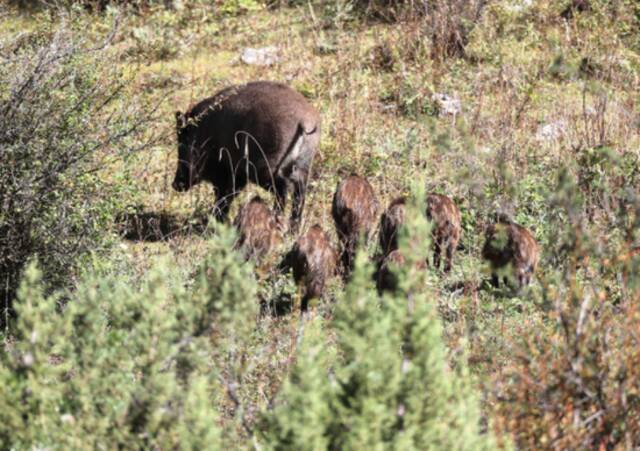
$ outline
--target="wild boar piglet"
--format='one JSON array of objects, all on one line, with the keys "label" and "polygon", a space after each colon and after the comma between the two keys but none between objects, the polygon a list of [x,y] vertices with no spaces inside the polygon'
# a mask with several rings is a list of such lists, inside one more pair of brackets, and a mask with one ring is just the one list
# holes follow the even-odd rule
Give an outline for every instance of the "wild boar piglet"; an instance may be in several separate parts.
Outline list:
[{"label": "wild boar piglet", "polygon": [[304,288],[301,306],[303,312],[307,310],[309,301],[315,298],[320,298],[324,292],[326,281],[336,274],[336,267],[337,255],[326,232],[317,223],[299,237],[292,249],[285,257],[281,265],[284,270],[292,269],[293,275],[296,283]]},{"label": "wild boar piglet", "polygon": [[234,225],[238,231],[239,237],[236,247],[242,250],[247,259],[254,258],[258,263],[266,257],[282,242],[282,235],[286,228],[278,215],[271,210],[263,199],[256,195],[246,204],[239,211],[234,221]]},{"label": "wild boar piglet", "polygon": [[[531,232],[522,226],[514,222],[507,215],[498,215],[497,222],[488,227],[485,236],[485,242],[482,252],[483,258],[488,261],[491,267],[493,285],[497,287],[499,283],[498,270],[511,266],[519,290],[529,284],[538,264],[540,256],[539,246]],[[509,281],[505,276],[505,283]]]},{"label": "wild boar piglet", "polygon": [[369,239],[377,219],[378,207],[378,202],[371,184],[365,178],[355,175],[351,175],[339,183],[333,198],[332,213],[341,247],[340,256],[343,274],[348,275],[353,269],[355,255],[357,244],[361,239],[364,244]]},{"label": "wild boar piglet", "polygon": [[461,215],[459,210],[453,200],[446,196],[432,193],[427,196],[427,204],[426,213],[427,217],[433,224],[432,232],[433,258],[434,266],[439,269],[444,256],[444,271],[448,272],[452,269],[454,255],[461,235]]}]

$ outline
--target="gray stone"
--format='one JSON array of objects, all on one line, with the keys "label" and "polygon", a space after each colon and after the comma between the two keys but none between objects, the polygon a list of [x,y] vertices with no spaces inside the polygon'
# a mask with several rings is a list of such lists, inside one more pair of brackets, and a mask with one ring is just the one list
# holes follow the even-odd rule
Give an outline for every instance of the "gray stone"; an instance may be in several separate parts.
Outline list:
[{"label": "gray stone", "polygon": [[437,105],[439,114],[441,116],[456,116],[461,113],[461,102],[459,98],[451,96],[447,94],[443,93],[435,93],[431,96],[433,101]]},{"label": "gray stone", "polygon": [[544,142],[552,141],[560,139],[566,132],[567,125],[565,120],[560,119],[546,124],[541,124],[538,128],[536,132],[536,140]]},{"label": "gray stone", "polygon": [[280,50],[276,47],[270,46],[269,47],[257,48],[244,48],[239,59],[244,63],[249,65],[268,66],[277,63],[280,59],[278,54]]}]

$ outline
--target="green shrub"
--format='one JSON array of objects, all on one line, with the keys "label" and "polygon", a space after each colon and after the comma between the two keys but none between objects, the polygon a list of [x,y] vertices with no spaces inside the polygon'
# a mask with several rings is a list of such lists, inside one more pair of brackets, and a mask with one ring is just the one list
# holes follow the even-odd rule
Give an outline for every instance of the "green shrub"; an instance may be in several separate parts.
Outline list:
[{"label": "green shrub", "polygon": [[4,388],[0,397],[0,441],[2,448],[58,448],[62,449],[103,448],[219,449],[222,439],[216,407],[223,388],[218,382],[221,371],[229,371],[220,362],[220,355],[233,364],[232,354],[246,346],[246,339],[254,329],[257,307],[251,267],[243,264],[240,256],[232,251],[234,234],[220,229],[218,236],[208,244],[209,255],[197,271],[192,285],[185,289],[178,271],[166,260],[154,268],[139,285],[125,282],[118,276],[94,275],[81,283],[61,313],[56,313],[58,297],[45,295],[40,273],[33,264],[29,266],[15,305],[18,315],[15,338],[0,352],[0,382]]},{"label": "green shrub", "polygon": [[[324,324],[316,319],[306,326],[297,361],[277,399],[274,409],[265,413],[259,431],[269,449],[488,449],[494,445],[491,435],[481,433],[479,405],[469,382],[469,375],[462,358],[453,367],[449,364],[436,305],[436,295],[427,289],[426,272],[415,269],[413,263],[426,258],[429,231],[424,218],[414,214],[409,233],[401,247],[409,259],[409,264],[401,272],[400,291],[393,295],[378,296],[371,280],[371,269],[360,254],[353,279],[336,306],[332,325],[335,330],[335,346],[330,346],[322,337]],[[426,243],[417,247],[408,243]]]}]

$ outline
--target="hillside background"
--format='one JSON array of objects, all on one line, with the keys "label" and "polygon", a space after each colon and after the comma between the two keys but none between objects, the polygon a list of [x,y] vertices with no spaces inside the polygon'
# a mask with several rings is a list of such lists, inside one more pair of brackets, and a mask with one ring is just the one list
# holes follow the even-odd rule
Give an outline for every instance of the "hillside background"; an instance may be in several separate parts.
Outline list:
[{"label": "hillside background", "polygon": [[[4,304],[0,408],[0,440],[3,448],[298,449],[476,449],[480,448],[631,449],[640,445],[640,5],[632,0],[425,0],[421,2],[362,0],[256,2],[251,0],[33,2],[24,0],[0,5],[0,292]],[[297,237],[287,236],[281,250],[256,268],[233,251],[234,231],[208,220],[216,197],[205,183],[184,194],[171,190],[177,157],[175,113],[231,84],[261,79],[287,82],[318,108],[322,117],[321,149],[313,164],[302,229],[319,222],[337,243],[330,204],[338,181],[353,172],[368,177],[383,208],[400,194],[442,193],[452,197],[462,212],[463,233],[452,272],[404,270],[400,292],[379,297],[370,279],[376,240],[362,249],[356,274],[348,287],[336,277],[305,320],[298,313],[300,294],[290,276],[278,274],[274,265]],[[488,268],[479,255],[494,212],[505,209],[534,234],[543,252],[534,283],[520,294],[490,287]],[[418,212],[406,230],[405,249],[419,259],[426,255],[429,232]],[[246,64],[242,57],[247,48],[269,49],[275,60],[269,65]],[[251,186],[235,200],[230,217],[260,189]]]}]

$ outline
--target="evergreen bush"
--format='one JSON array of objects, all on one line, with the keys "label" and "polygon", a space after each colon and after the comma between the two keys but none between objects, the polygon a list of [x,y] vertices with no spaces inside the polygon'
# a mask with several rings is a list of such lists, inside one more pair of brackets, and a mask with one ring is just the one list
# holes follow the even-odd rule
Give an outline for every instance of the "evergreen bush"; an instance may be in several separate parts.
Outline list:
[{"label": "evergreen bush", "polygon": [[81,283],[61,313],[57,313],[57,296],[45,296],[41,272],[31,263],[21,286],[15,306],[18,313],[16,334],[0,353],[0,379],[3,389],[0,399],[0,444],[3,449],[33,447],[59,449],[103,448],[218,449],[223,443],[216,410],[223,391],[218,378],[222,369],[214,364],[217,355],[241,349],[254,327],[257,309],[251,270],[232,249],[234,238],[232,233],[222,230],[210,244],[209,256],[196,273],[194,285],[186,289],[169,260],[157,265],[138,287],[110,275],[90,277]]},{"label": "evergreen bush", "polygon": [[380,298],[372,282],[371,269],[361,254],[352,280],[336,307],[333,322],[335,330],[335,344],[323,343],[321,330],[326,326],[319,320],[313,319],[305,332],[298,359],[276,401],[275,408],[264,414],[260,429],[262,438],[270,449],[486,449],[494,447],[492,436],[481,432],[481,418],[478,402],[470,383],[470,376],[462,358],[452,366],[442,337],[442,329],[436,307],[436,295],[427,288],[428,281],[424,271],[419,271],[410,263],[426,258],[429,247],[429,228],[424,218],[415,209],[400,248],[410,257],[408,267],[401,270],[399,292]]}]

